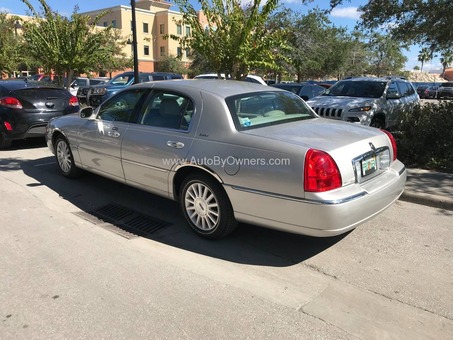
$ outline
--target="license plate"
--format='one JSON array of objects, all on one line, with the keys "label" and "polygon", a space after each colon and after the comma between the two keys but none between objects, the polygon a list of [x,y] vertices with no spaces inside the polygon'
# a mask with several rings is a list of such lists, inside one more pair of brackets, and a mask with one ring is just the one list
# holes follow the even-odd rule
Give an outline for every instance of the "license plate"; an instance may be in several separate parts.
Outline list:
[{"label": "license plate", "polygon": [[376,171],[377,170],[377,166],[376,157],[374,154],[374,156],[364,159],[361,161],[362,175],[363,177],[368,175]]}]

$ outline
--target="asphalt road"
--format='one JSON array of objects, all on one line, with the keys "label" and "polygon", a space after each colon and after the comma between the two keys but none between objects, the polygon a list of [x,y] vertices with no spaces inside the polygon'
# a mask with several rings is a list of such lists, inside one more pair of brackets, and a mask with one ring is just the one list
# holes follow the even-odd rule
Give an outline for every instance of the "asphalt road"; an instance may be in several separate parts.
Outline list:
[{"label": "asphalt road", "polygon": [[[67,180],[58,174],[54,158],[40,140],[30,144],[18,143],[12,150],[0,151],[1,204],[0,251],[0,339],[354,339],[452,339],[452,229],[453,223],[452,212],[399,201],[379,216],[345,235],[327,240],[288,234],[242,224],[233,235],[221,241],[203,241],[190,231],[179,211],[177,203],[89,174],[77,180]],[[140,237],[112,224],[92,217],[112,202],[163,223]]]}]

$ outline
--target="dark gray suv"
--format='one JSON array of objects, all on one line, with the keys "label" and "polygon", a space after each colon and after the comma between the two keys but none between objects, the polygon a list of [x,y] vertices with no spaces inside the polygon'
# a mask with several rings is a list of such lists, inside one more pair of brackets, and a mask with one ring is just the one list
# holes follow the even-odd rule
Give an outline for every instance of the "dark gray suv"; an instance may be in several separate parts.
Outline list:
[{"label": "dark gray suv", "polygon": [[439,86],[436,94],[436,98],[440,99],[445,98],[453,98],[453,82],[451,81],[452,82],[447,82],[443,83]]},{"label": "dark gray suv", "polygon": [[[86,101],[89,106],[96,107],[100,105],[104,101],[122,89],[133,84],[134,82],[134,72],[125,72],[116,76],[109,81],[105,84],[92,86],[88,89],[86,96],[87,96]],[[162,72],[139,72],[139,83],[145,82],[178,79],[183,79],[182,75],[178,74]],[[83,96],[83,90],[81,90],[82,94]]]}]

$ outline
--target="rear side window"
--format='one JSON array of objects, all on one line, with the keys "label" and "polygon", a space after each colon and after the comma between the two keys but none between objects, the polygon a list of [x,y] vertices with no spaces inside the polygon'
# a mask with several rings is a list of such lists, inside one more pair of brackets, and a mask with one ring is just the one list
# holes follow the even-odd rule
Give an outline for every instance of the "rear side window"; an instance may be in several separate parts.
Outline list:
[{"label": "rear side window", "polygon": [[175,93],[157,91],[153,93],[152,97],[139,120],[139,124],[163,128],[183,130],[188,130],[194,113],[194,105],[191,99],[185,96]]}]

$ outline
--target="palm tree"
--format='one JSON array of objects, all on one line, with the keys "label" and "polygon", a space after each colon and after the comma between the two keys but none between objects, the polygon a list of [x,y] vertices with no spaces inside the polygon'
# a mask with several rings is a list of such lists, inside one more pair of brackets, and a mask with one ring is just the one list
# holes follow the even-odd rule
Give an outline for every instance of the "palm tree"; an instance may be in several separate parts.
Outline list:
[{"label": "palm tree", "polygon": [[443,67],[442,77],[444,80],[445,76],[445,72],[447,67],[451,65],[453,61],[453,57],[452,50],[448,50],[443,52],[442,51],[442,55],[440,59],[441,63]]},{"label": "palm tree", "polygon": [[421,61],[421,73],[423,70],[423,66],[426,61],[430,60],[431,56],[431,52],[429,48],[424,48],[419,52],[418,57],[418,61]]}]

